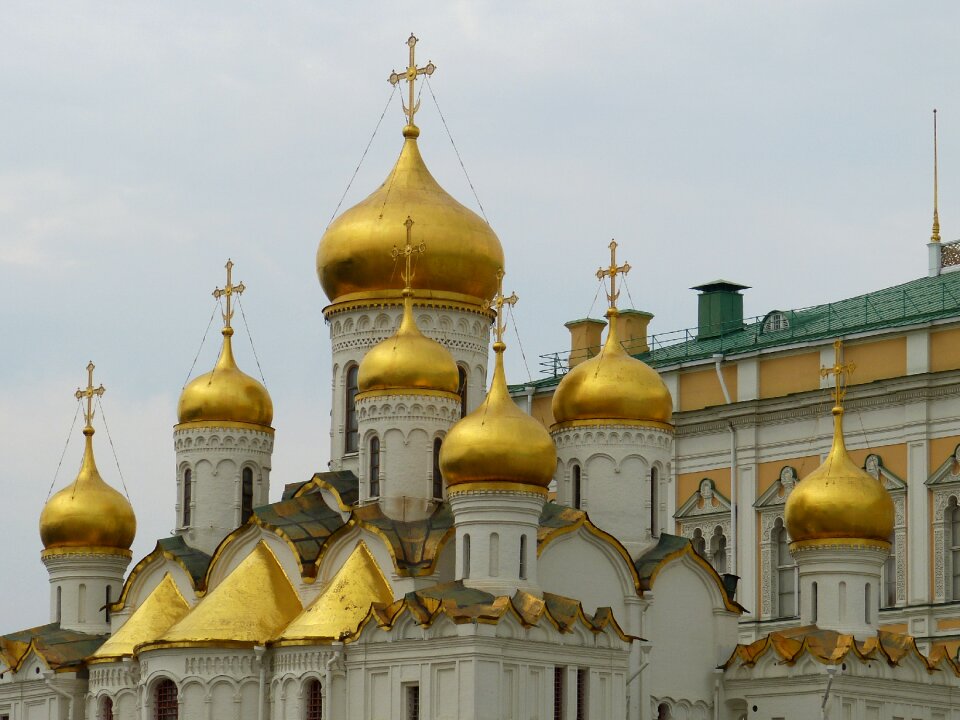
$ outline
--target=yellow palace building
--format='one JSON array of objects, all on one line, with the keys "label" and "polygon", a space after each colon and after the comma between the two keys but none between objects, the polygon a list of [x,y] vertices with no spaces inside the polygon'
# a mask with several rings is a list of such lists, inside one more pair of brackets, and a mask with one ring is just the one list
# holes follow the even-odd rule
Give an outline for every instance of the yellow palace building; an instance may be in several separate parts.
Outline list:
[{"label": "yellow palace building", "polygon": [[[923,647],[945,642],[955,650],[960,640],[960,272],[960,242],[942,242],[935,209],[927,276],[853,298],[831,298],[826,304],[795,310],[772,308],[761,317],[743,317],[744,285],[722,279],[696,286],[698,314],[695,328],[648,336],[651,313],[625,309],[616,316],[616,331],[625,350],[657,372],[669,391],[675,435],[673,462],[666,473],[644,468],[643,524],[651,542],[662,532],[686,536],[719,573],[739,577],[737,599],[747,610],[739,623],[742,642],[797,623],[801,605],[797,567],[787,547],[791,539],[784,522],[784,505],[798,482],[821,464],[830,449],[832,432],[824,390],[833,382],[825,368],[834,364],[834,340],[843,338],[844,361],[854,366],[847,397],[848,443],[853,460],[883,483],[895,505],[892,551],[883,568],[879,623],[886,629],[915,636]],[[548,427],[558,428],[556,389],[561,379],[589,359],[602,356],[601,337],[606,321],[591,318],[569,321],[570,350],[542,356],[546,378],[510,388],[515,400]],[[600,447],[591,455],[558,464],[555,487],[558,500],[589,511],[599,499],[592,481],[622,471]]]}]

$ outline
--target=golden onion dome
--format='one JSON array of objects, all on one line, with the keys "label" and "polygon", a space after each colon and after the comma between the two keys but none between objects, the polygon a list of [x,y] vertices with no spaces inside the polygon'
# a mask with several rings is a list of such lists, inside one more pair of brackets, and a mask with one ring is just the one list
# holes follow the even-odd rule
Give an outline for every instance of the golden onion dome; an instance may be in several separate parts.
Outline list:
[{"label": "golden onion dome", "polygon": [[582,421],[641,423],[654,425],[671,426],[672,416],[672,399],[669,391],[658,373],[646,364],[628,354],[619,341],[616,328],[618,312],[614,306],[607,310],[608,332],[604,346],[598,355],[574,367],[560,382],[553,396],[552,409],[555,420],[554,428]]},{"label": "golden onion dome", "polygon": [[42,510],[39,526],[41,538],[46,551],[64,551],[90,549],[113,550],[128,554],[136,533],[136,518],[129,501],[105,482],[100,475],[95,462],[92,444],[93,428],[88,425],[84,428],[85,446],[80,472],[72,483],[52,496]]},{"label": "golden onion dome", "polygon": [[219,358],[213,370],[196,378],[187,384],[181,394],[178,405],[179,423],[201,423],[234,422],[270,427],[273,417],[272,401],[265,387],[258,381],[242,372],[237,366],[232,351],[233,328],[227,325],[222,332],[224,340]]},{"label": "golden onion dome", "polygon": [[451,428],[441,446],[440,457],[440,468],[448,488],[469,489],[468,484],[479,483],[483,485],[518,485],[546,488],[552,480],[557,462],[556,449],[552,439],[542,424],[520,409],[510,397],[506,383],[502,357],[505,345],[501,340],[493,344],[495,355],[495,368],[490,389],[483,403]]},{"label": "golden onion dome", "polygon": [[785,509],[785,522],[793,545],[812,545],[840,540],[866,541],[889,547],[889,539],[894,527],[894,506],[889,494],[880,481],[860,468],[850,457],[845,447],[842,424],[843,407],[833,407],[834,423],[834,435],[832,448],[823,464],[797,483],[787,501]]},{"label": "golden onion dome", "polygon": [[405,141],[398,160],[384,183],[367,198],[338,217],[324,233],[317,250],[316,265],[320,283],[332,303],[369,299],[398,298],[404,285],[395,270],[390,250],[404,244],[403,223],[408,216],[416,219],[419,239],[432,249],[429,255],[419,260],[417,270],[417,297],[454,300],[486,308],[496,289],[495,275],[505,262],[500,240],[486,221],[458,202],[439,185],[426,167],[417,145],[418,127],[409,125],[404,128]]},{"label": "golden onion dome", "polygon": [[360,392],[403,390],[427,390],[457,394],[459,382],[459,372],[455,361],[449,351],[439,343],[423,335],[415,322],[412,307],[413,290],[403,290],[404,302],[402,320],[395,334],[374,346],[364,357],[359,366],[358,375],[358,388]]}]

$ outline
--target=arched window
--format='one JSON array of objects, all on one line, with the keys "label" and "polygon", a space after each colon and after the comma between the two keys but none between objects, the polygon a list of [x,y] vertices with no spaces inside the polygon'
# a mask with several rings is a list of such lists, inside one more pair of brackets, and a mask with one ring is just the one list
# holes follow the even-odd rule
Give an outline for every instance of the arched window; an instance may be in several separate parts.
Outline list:
[{"label": "arched window", "polygon": [[882,574],[882,601],[883,607],[891,607],[895,606],[897,601],[896,592],[896,561],[895,532],[889,537],[890,547],[890,552],[884,562]]},{"label": "arched window", "polygon": [[468,580],[470,576],[471,554],[471,542],[469,533],[463,536],[463,549],[462,558],[463,578]]},{"label": "arched window", "polygon": [[468,375],[466,370],[463,366],[458,366],[458,374],[459,378],[458,393],[461,403],[461,418],[466,416],[467,412],[468,388]]},{"label": "arched window", "polygon": [[369,447],[369,460],[368,464],[369,472],[369,494],[372,499],[380,496],[380,440],[376,435],[370,438]]},{"label": "arched window", "polygon": [[659,535],[658,518],[658,471],[656,467],[652,467],[650,474],[650,532],[652,537],[656,537]]},{"label": "arched window", "polygon": [[249,467],[245,467],[242,472],[241,505],[241,523],[245,523],[253,513],[253,470]]},{"label": "arched window", "polygon": [[359,442],[358,421],[356,407],[356,397],[358,390],[358,365],[351,365],[346,371],[346,382],[344,426],[345,430],[345,453],[352,453],[357,452],[359,448]]},{"label": "arched window", "polygon": [[519,576],[522,581],[527,579],[527,535],[520,535],[519,560]]},{"label": "arched window", "polygon": [[80,582],[78,590],[77,618],[79,622],[86,622],[86,585]]},{"label": "arched window", "polygon": [[703,535],[702,530],[698,528],[694,532],[693,538],[691,539],[691,543],[695,552],[706,559],[707,558],[706,545],[706,541]]},{"label": "arched window", "polygon": [[867,625],[871,623],[872,613],[871,602],[872,604],[872,589],[870,583],[866,583],[864,590],[864,601],[865,605],[864,614],[864,621]]},{"label": "arched window", "polygon": [[192,489],[192,469],[186,468],[183,474],[183,492],[182,515],[182,526],[187,527],[191,524]]},{"label": "arched window", "polygon": [[105,603],[104,607],[105,617],[105,622],[109,623],[111,619],[111,614],[110,607],[112,600],[112,586],[108,585],[105,589]]},{"label": "arched window", "polygon": [[960,509],[955,498],[951,498],[946,515],[949,533],[948,553],[950,562],[952,583],[951,584],[951,599],[960,601]]},{"label": "arched window", "polygon": [[109,697],[101,698],[98,715],[98,720],[114,720],[113,707],[113,700]]},{"label": "arched window", "polygon": [[55,614],[56,618],[56,622],[59,623],[62,621],[62,587],[57,585],[56,592],[56,610]]},{"label": "arched window", "polygon": [[170,679],[163,679],[158,682],[155,688],[154,695],[154,720],[177,720],[178,716],[177,687]]},{"label": "arched window", "polygon": [[793,617],[797,614],[796,595],[796,567],[789,551],[789,543],[786,530],[781,519],[778,519],[774,530],[776,541],[776,570],[778,598],[777,613],[778,617]]},{"label": "arched window", "polygon": [[813,582],[811,588],[811,622],[816,624],[818,616],[818,586],[817,582]]},{"label": "arched window", "polygon": [[443,495],[443,481],[440,469],[439,459],[442,443],[442,439],[438,437],[434,439],[433,447],[432,470],[432,488],[433,498],[442,499]]},{"label": "arched window", "polygon": [[307,684],[305,720],[322,720],[322,685],[317,679],[310,679]]},{"label": "arched window", "polygon": [[582,509],[582,475],[581,468],[578,464],[573,466],[572,471],[572,506],[577,509]]},{"label": "arched window", "polygon": [[727,540],[722,532],[722,528],[717,526],[711,538],[711,556],[710,561],[716,571],[721,574],[727,572]]}]

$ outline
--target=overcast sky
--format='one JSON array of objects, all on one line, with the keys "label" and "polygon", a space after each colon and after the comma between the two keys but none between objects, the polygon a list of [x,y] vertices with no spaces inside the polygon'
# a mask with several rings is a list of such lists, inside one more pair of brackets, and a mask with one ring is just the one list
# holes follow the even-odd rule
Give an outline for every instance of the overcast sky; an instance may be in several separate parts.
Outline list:
[{"label": "overcast sky", "polygon": [[[314,264],[316,247],[390,96],[389,72],[406,64],[406,36],[417,32],[419,59],[438,65],[431,84],[488,217],[505,247],[508,289],[521,296],[514,315],[533,376],[539,354],[568,347],[565,321],[587,315],[597,290],[595,271],[614,236],[633,269],[620,304],[654,312],[653,333],[695,325],[696,299],[689,287],[721,276],[753,287],[744,296],[748,316],[836,300],[924,275],[932,202],[931,109],[940,108],[941,218],[945,240],[960,237],[960,115],[957,2],[572,2],[284,2],[45,3],[5,1],[0,9],[0,345],[3,541],[0,556],[0,633],[47,622],[47,584],[37,526],[75,412],[74,392],[94,359],[116,452],[139,522],[134,562],[174,527],[174,456],[171,438],[178,396],[204,335],[227,257],[248,289],[242,302],[276,412],[272,494],[327,467],[330,346]],[[434,175],[455,197],[477,207],[430,95],[423,93],[421,149]],[[383,180],[400,150],[403,116],[396,96],[341,209],[360,201]],[[82,447],[78,421],[55,486],[61,488],[75,477]],[[96,451],[103,476],[117,487],[120,477],[100,421]],[[508,353],[509,381],[522,383],[528,373],[512,330]],[[252,375],[258,371],[238,312],[237,362]],[[211,331],[193,375],[211,368],[220,338]]]}]

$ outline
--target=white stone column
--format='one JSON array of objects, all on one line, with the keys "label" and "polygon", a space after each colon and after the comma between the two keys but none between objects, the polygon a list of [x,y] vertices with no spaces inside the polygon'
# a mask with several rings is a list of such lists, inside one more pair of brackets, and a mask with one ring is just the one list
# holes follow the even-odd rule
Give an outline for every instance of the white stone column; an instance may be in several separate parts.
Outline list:
[{"label": "white stone column", "polygon": [[931,581],[930,542],[930,528],[932,520],[930,516],[929,493],[925,482],[929,475],[928,460],[928,443],[925,439],[908,443],[907,510],[907,604],[925,604],[933,601],[930,592]]}]

